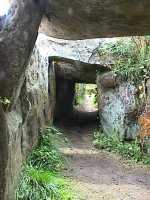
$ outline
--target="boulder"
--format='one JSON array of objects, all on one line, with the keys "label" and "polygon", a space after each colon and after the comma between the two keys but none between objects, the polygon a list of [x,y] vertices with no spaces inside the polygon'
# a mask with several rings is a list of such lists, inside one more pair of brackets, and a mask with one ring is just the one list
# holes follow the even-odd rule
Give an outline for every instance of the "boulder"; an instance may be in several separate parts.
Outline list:
[{"label": "boulder", "polygon": [[[40,6],[37,1],[31,0],[13,0],[10,9],[8,13],[5,17],[5,21],[2,26],[0,32],[0,97],[6,97],[11,99],[11,104],[15,103],[20,94],[20,90],[24,81],[24,77],[25,71],[37,37],[38,33],[38,29],[40,24],[43,11],[41,10]],[[1,19],[4,16],[0,16]]]},{"label": "boulder", "polygon": [[0,144],[1,151],[0,158],[0,164],[1,168],[0,173],[0,199],[7,200],[15,200],[15,190],[18,182],[19,174],[21,170],[23,160],[24,160],[33,147],[37,144],[40,132],[45,128],[46,124],[48,125],[52,124],[53,119],[53,115],[55,104],[55,72],[53,66],[49,67],[48,57],[44,55],[43,56],[36,45],[33,52],[25,74],[25,79],[18,99],[12,109],[8,111],[4,111],[4,107],[0,107],[1,109],[0,115],[1,121],[0,129],[1,133]]},{"label": "boulder", "polygon": [[150,33],[150,0],[141,0],[143,1],[135,0],[132,1],[128,0],[115,1],[113,0],[78,0],[74,1],[66,0],[57,0],[53,1],[51,0],[47,0],[47,4],[45,13],[45,17],[43,19],[41,30],[46,33],[50,36],[58,38],[69,39],[81,39],[92,38],[126,36],[141,35],[145,35]]},{"label": "boulder", "polygon": [[[105,81],[102,76],[98,76],[97,80],[98,92],[99,113],[101,126],[104,133],[108,135],[113,134],[117,134],[121,140],[128,140],[135,139],[136,136],[138,132],[138,126],[136,120],[136,110],[135,89],[134,85],[128,82],[120,82],[119,84],[115,84],[115,79],[113,82],[111,76],[107,76],[108,83],[113,83],[111,84],[107,84],[105,83],[104,85],[100,84],[105,82]],[[105,74],[104,79],[106,79],[106,75]],[[111,80],[108,79],[110,78]]]},{"label": "boulder", "polygon": [[108,56],[102,63],[102,59],[99,57],[98,52],[97,50],[100,48],[103,43],[111,41],[111,42],[115,42],[117,40],[112,38],[110,39],[104,39],[102,38],[98,39],[94,39],[74,40],[67,40],[49,37],[44,34],[40,33],[39,34],[37,40],[38,45],[41,50],[41,51],[46,52],[50,56],[55,56],[62,57],[83,62],[94,64],[99,64],[104,65],[109,64],[112,59],[111,60],[109,59],[108,61]]}]

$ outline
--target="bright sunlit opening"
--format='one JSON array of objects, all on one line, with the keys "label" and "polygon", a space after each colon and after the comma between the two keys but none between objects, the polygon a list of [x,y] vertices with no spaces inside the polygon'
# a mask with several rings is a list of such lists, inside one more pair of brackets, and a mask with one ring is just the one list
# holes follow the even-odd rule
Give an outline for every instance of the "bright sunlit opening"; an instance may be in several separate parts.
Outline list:
[{"label": "bright sunlit opening", "polygon": [[0,16],[8,15],[7,14],[10,7],[10,0],[1,0],[0,5]]}]

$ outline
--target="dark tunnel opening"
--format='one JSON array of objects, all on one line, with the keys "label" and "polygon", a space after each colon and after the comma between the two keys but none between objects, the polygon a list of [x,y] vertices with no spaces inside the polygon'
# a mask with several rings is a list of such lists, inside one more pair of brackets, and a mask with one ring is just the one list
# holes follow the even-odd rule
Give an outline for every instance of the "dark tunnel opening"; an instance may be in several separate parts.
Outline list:
[{"label": "dark tunnel opening", "polygon": [[97,123],[98,116],[98,112],[97,91],[97,86],[98,85],[94,84],[76,83],[73,81],[60,78],[57,77],[56,86],[56,103],[54,115],[54,123],[59,124],[61,124],[69,126],[76,125],[81,126],[83,125]]}]

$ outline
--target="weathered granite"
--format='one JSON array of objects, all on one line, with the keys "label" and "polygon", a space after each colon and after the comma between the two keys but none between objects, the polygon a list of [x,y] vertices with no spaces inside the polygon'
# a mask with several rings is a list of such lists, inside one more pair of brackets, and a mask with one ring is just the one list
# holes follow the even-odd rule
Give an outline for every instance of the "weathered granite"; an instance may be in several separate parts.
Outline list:
[{"label": "weathered granite", "polygon": [[150,0],[144,0],[141,1],[137,0],[101,0],[77,0],[73,1],[67,0],[57,0],[53,1],[51,0],[47,0],[47,4],[45,13],[46,17],[44,17],[43,22],[43,31],[53,37],[67,39],[84,39],[88,38],[111,37],[135,35],[145,35],[150,33]]},{"label": "weathered granite", "polygon": [[83,62],[76,60],[61,57],[55,56],[49,57],[54,63],[56,76],[68,80],[78,83],[86,83],[84,84],[92,83],[96,83],[96,76],[98,70],[99,74],[103,74],[104,72],[108,72],[111,70],[107,67],[99,64],[94,64]]},{"label": "weathered granite", "polygon": [[[106,82],[103,86],[101,83],[104,82],[103,78],[106,79],[106,76],[102,77],[103,76],[98,76],[97,80],[98,90],[99,111],[100,119],[102,130],[105,133],[109,135],[114,133],[119,135],[120,139],[126,140],[135,139],[135,138],[138,133],[138,128],[136,120],[136,109],[135,91],[135,87],[130,83],[126,82],[122,82],[119,84],[114,84],[116,78],[114,77],[114,81],[112,81],[112,76],[110,81],[106,84]],[[113,84],[111,88],[111,84],[108,84],[109,82]],[[110,79],[110,76],[108,76],[108,79]]]},{"label": "weathered granite", "polygon": [[22,163],[26,156],[37,143],[39,136],[39,134],[46,124],[49,125],[53,122],[53,115],[55,104],[55,72],[53,66],[49,67],[48,57],[46,55],[42,55],[38,48],[39,47],[35,47],[33,52],[25,74],[25,80],[20,93],[19,98],[16,103],[10,111],[4,111],[0,113],[2,120],[2,125],[5,127],[0,128],[5,130],[5,135],[2,140],[5,145],[2,150],[1,156],[5,156],[5,160],[3,157],[3,163],[1,162],[2,167],[0,172],[4,178],[0,178],[0,182],[1,188],[0,187],[1,194],[0,199],[13,200],[15,199],[15,190],[22,164]]},{"label": "weathered granite", "polygon": [[8,13],[5,18],[5,22],[0,31],[0,96],[5,97],[11,98],[11,102],[12,104],[16,102],[20,92],[23,82],[23,78],[27,65],[28,61],[33,49],[38,33],[38,29],[40,24],[43,11],[41,6],[40,8],[39,2],[34,0],[13,0],[11,7]]}]

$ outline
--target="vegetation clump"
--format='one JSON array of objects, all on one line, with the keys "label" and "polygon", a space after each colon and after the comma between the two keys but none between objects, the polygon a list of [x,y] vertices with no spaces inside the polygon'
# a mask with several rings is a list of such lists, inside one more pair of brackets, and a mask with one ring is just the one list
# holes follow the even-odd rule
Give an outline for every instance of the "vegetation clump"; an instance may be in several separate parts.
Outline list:
[{"label": "vegetation clump", "polygon": [[97,86],[94,84],[88,84],[78,83],[77,85],[76,83],[75,92],[74,104],[75,106],[79,105],[83,105],[85,101],[86,96],[89,96],[91,100],[91,103],[94,105],[92,106],[97,108],[98,104],[97,106]]},{"label": "vegetation clump", "polygon": [[59,150],[56,144],[58,143],[58,139],[62,134],[56,129],[52,127],[51,128],[47,128],[46,133],[42,134],[38,145],[32,152],[28,157],[24,166],[24,169],[21,175],[20,183],[16,193],[16,200],[70,200],[72,199],[72,195],[66,179],[60,175],[60,172],[63,167],[65,163],[65,160]]},{"label": "vegetation clump", "polygon": [[126,80],[134,82],[135,85],[138,85],[142,83],[142,82],[150,77],[149,73],[150,69],[150,37],[148,36],[143,36],[141,37],[131,37],[119,39],[115,42],[105,43],[99,48],[97,50],[100,57],[105,56],[103,55],[111,56],[113,61],[112,62],[112,70],[118,75],[122,76]]},{"label": "vegetation clump", "polygon": [[140,163],[138,162],[145,164],[150,165],[150,157],[142,152],[138,140],[128,142],[126,141],[121,141],[116,133],[111,134],[108,136],[103,133],[102,133],[99,131],[95,131],[94,134],[94,142],[93,142],[96,147],[96,148],[100,149],[104,149],[110,152],[118,153],[123,157],[127,159],[131,160],[137,163]]}]

